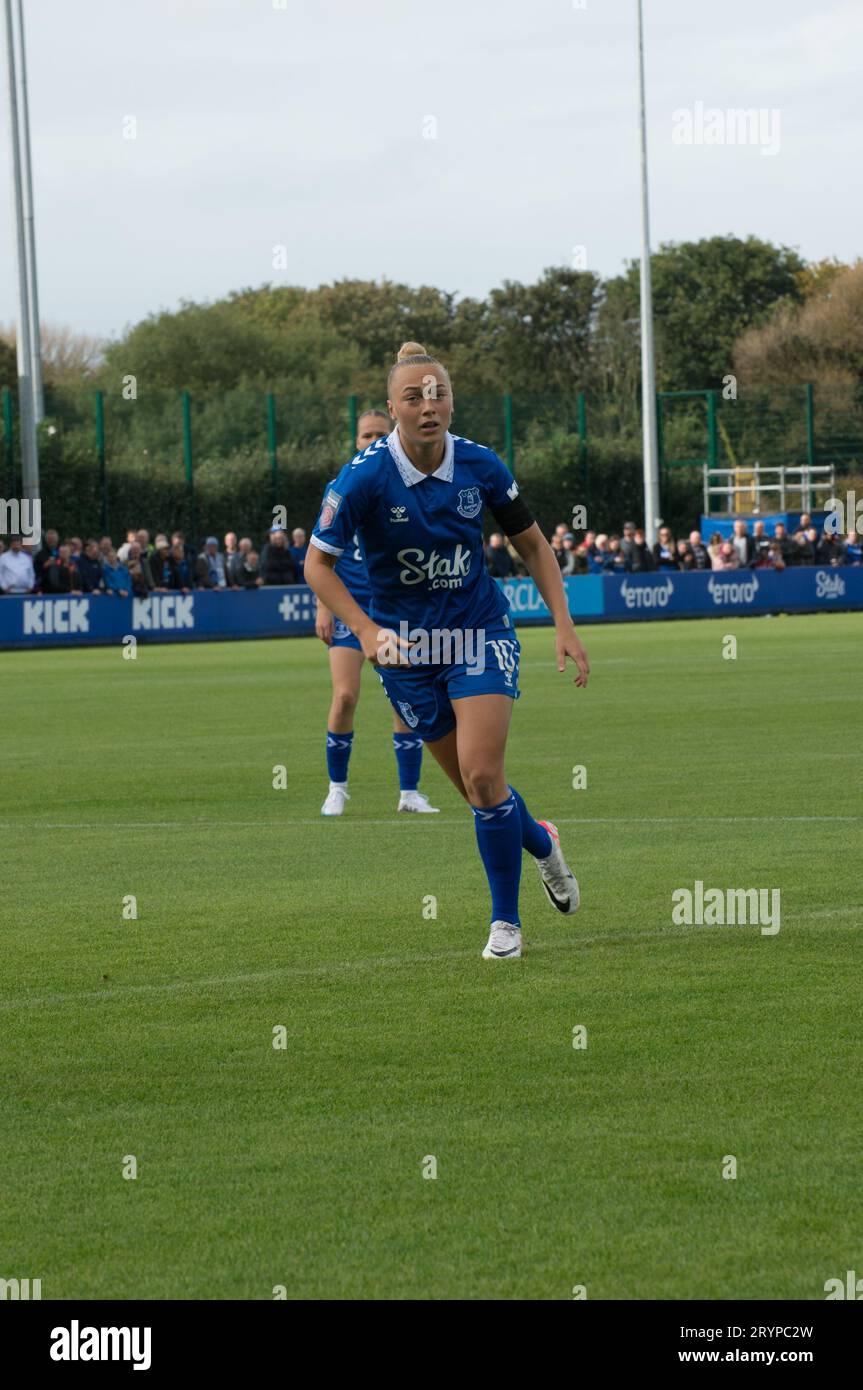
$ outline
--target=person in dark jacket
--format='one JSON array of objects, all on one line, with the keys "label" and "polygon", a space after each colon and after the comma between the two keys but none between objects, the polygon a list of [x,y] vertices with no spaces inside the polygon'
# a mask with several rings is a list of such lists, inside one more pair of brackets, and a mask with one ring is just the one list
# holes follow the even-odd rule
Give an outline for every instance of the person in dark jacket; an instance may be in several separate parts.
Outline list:
[{"label": "person in dark jacket", "polygon": [[676,552],[679,569],[683,571],[691,571],[697,568],[694,554],[691,549],[689,542],[683,539],[679,539],[676,543]]},{"label": "person in dark jacket", "polygon": [[836,536],[825,532],[815,546],[816,563],[820,565],[836,566],[845,564],[845,544]]},{"label": "person in dark jacket", "polygon": [[93,539],[88,539],[84,544],[83,552],[78,562],[77,566],[83,592],[98,594],[103,593],[102,566],[98,543]]},{"label": "person in dark jacket", "polygon": [[752,539],[754,552],[752,562],[753,567],[762,567],[767,564],[772,540],[766,533],[765,524],[762,520],[757,520],[754,525]]},{"label": "person in dark jacket", "polygon": [[232,586],[244,589],[249,589],[261,586],[263,582],[260,567],[260,558],[258,552],[251,550],[238,557],[239,562],[232,565]]},{"label": "person in dark jacket", "polygon": [[171,560],[169,543],[166,536],[158,534],[154,542],[154,551],[149,563],[154,589],[158,591],[166,591],[171,588],[175,587],[175,571]]},{"label": "person in dark jacket", "polygon": [[793,543],[787,532],[787,529],[784,523],[776,522],[774,530],[774,541],[779,545],[783,561],[786,566],[794,563],[793,555],[794,547]]},{"label": "person in dark jacket", "polygon": [[635,548],[635,526],[633,522],[629,521],[625,521],[623,525],[622,532],[621,545],[620,549],[623,556],[625,568],[628,570],[633,570],[633,563]]},{"label": "person in dark jacket", "polygon": [[82,586],[77,570],[71,562],[70,546],[60,545],[56,557],[52,558],[43,568],[42,583],[42,592],[48,594],[63,594],[73,592],[81,592]]},{"label": "person in dark jacket", "polygon": [[171,534],[171,542],[172,554],[176,555],[175,547],[179,545],[182,549],[184,558],[189,562],[189,574],[193,572],[194,564],[196,557],[196,553],[194,547],[186,542],[184,532],[177,530]]},{"label": "person in dark jacket", "polygon": [[133,594],[137,597],[145,597],[153,590],[154,585],[148,560],[140,545],[137,541],[130,544],[127,565],[130,577]]},{"label": "person in dark jacket", "polygon": [[287,544],[287,536],[285,531],[277,527],[272,527],[270,533],[270,540],[264,548],[261,557],[261,569],[264,585],[291,585],[297,583],[297,573],[294,559]]},{"label": "person in dark jacket", "polygon": [[632,545],[629,556],[632,572],[652,572],[657,568],[650,548],[646,542],[644,531],[639,528],[635,528],[632,538]]},{"label": "person in dark jacket", "polygon": [[505,545],[503,534],[496,532],[490,535],[488,545],[485,552],[487,569],[494,579],[506,579],[512,577],[515,572],[515,565]]},{"label": "person in dark jacket", "polygon": [[37,588],[42,588],[43,575],[46,568],[58,555],[59,543],[59,533],[55,530],[49,529],[44,534],[41,546],[33,558],[34,568]]},{"label": "person in dark jacket", "polygon": [[790,562],[791,566],[813,566],[815,562],[815,551],[807,536],[801,529],[794,534]]},{"label": "person in dark jacket", "polygon": [[196,563],[194,555],[190,557],[184,543],[176,540],[171,546],[170,557],[173,567],[173,582],[170,587],[179,589],[184,593],[192,590],[196,580]]},{"label": "person in dark jacket", "polygon": [[675,543],[670,528],[661,526],[658,533],[658,539],[653,548],[653,556],[656,568],[661,571],[679,570],[679,566]]},{"label": "person in dark jacket", "polygon": [[695,563],[693,569],[710,571],[712,568],[711,556],[706,546],[704,545],[700,531],[695,530],[690,533],[689,542],[689,548]]}]

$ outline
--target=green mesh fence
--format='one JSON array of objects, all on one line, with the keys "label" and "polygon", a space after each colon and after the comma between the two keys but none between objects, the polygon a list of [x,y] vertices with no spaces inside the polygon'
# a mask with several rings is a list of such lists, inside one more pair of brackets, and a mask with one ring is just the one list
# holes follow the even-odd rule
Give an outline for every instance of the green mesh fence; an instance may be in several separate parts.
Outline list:
[{"label": "green mesh fence", "polygon": [[[274,505],[285,506],[291,525],[312,526],[325,485],[351,455],[353,422],[360,411],[381,402],[296,383],[287,391],[268,393],[243,388],[189,399],[189,437],[185,436],[182,392],[139,390],[129,381],[125,389],[102,393],[100,431],[96,394],[91,388],[48,392],[39,443],[43,520],[66,534],[92,535],[106,530],[119,541],[129,526],[145,525],[152,532],[180,527],[193,539],[231,529],[260,539],[271,521]],[[625,515],[641,518],[641,438],[638,414],[607,397],[570,393],[456,396],[453,431],[494,448],[524,481],[532,508],[545,529],[571,517],[573,506],[584,504],[594,529],[619,530]],[[724,468],[831,462],[839,473],[860,473],[863,462],[863,392],[859,387],[794,387],[758,392],[659,393],[662,517],[676,529],[689,528],[701,509],[703,464]],[[15,401],[8,395],[3,408],[3,476],[9,497],[20,474]]]}]

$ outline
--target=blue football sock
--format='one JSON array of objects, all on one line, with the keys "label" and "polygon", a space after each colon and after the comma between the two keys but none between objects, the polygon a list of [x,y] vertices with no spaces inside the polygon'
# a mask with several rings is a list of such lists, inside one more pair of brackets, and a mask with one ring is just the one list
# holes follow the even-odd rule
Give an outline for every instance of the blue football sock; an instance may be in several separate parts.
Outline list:
[{"label": "blue football sock", "polygon": [[331,782],[342,783],[347,782],[348,776],[348,768],[354,735],[353,731],[344,734],[328,731],[327,735],[326,750],[328,774]]},{"label": "blue football sock", "polygon": [[393,732],[393,745],[397,762],[400,787],[402,792],[417,790],[420,777],[422,758],[423,740],[415,735]]},{"label": "blue football sock", "polygon": [[552,849],[551,837],[548,831],[531,816],[522,797],[511,785],[509,789],[517,804],[520,816],[522,836],[522,844],[525,850],[536,858],[545,858],[551,853]]},{"label": "blue football sock", "polygon": [[522,832],[517,804],[513,796],[509,796],[503,803],[494,807],[472,807],[478,847],[488,878],[492,899],[491,921],[501,920],[515,925],[519,924],[518,898],[522,858]]}]

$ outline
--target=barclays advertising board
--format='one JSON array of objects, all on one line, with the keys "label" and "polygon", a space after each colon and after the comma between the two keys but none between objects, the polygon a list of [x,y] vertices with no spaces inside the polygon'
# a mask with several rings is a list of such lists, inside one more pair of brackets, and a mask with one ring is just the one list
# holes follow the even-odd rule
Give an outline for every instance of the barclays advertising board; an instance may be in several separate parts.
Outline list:
[{"label": "barclays advertising board", "polygon": [[[500,581],[509,601],[516,627],[534,624],[550,624],[553,619],[533,579],[521,578],[512,580]],[[599,575],[590,576],[568,577],[564,580],[571,614],[574,620],[601,617],[603,612],[603,577]]]}]

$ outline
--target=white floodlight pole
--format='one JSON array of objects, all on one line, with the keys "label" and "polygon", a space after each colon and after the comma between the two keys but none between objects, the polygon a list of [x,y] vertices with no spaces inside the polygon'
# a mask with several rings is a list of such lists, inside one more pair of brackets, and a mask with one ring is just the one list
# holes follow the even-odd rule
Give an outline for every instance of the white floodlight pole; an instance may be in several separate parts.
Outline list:
[{"label": "white floodlight pole", "polygon": [[659,511],[658,439],[657,432],[650,245],[643,37],[642,0],[637,0],[638,29],[642,234],[640,286],[641,360],[642,389],[645,538],[649,546],[655,543]]},{"label": "white floodlight pole", "polygon": [[27,261],[27,278],[30,318],[31,370],[35,420],[37,425],[44,419],[44,402],[35,236],[27,81],[24,22],[22,0],[17,0],[18,53],[21,96],[20,118],[23,204]]},{"label": "white floodlight pole", "polygon": [[39,496],[38,458],[32,388],[26,244],[24,227],[13,30],[11,0],[4,0],[7,53],[7,74],[13,186],[13,203],[15,216],[18,276],[18,298],[17,353],[20,431],[22,466],[22,498],[36,500]]}]

